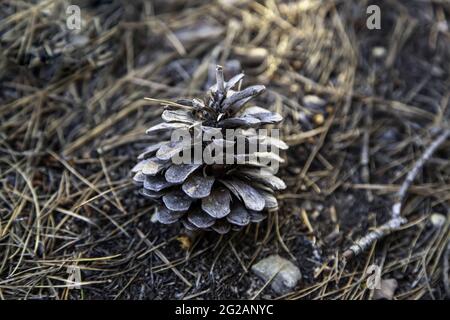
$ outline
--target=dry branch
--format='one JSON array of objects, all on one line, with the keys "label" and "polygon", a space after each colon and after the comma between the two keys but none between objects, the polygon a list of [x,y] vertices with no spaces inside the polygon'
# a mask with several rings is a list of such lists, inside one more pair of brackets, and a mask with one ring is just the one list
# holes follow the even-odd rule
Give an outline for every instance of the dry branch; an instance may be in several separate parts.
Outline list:
[{"label": "dry branch", "polygon": [[450,134],[450,130],[447,129],[442,132],[425,151],[415,164],[412,170],[408,174],[400,189],[395,197],[396,201],[392,207],[391,218],[385,223],[358,240],[343,253],[343,258],[346,260],[358,255],[368,249],[375,241],[380,239],[395,231],[407,222],[407,219],[401,216],[402,204],[409,188],[417,175],[427,161],[441,144],[445,141]]}]

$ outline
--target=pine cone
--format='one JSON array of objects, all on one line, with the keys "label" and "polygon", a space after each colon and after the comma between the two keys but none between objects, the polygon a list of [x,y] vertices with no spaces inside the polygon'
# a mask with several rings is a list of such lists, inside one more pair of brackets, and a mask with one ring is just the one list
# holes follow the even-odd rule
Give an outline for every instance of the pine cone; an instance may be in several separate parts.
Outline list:
[{"label": "pine cone", "polygon": [[[222,68],[217,66],[216,73],[217,83],[210,88],[204,100],[194,99],[190,100],[182,99],[172,103],[168,103],[162,115],[163,122],[147,130],[147,135],[163,131],[183,129],[193,135],[199,132],[204,134],[213,132],[225,135],[225,129],[239,129],[232,140],[214,138],[206,142],[179,141],[173,138],[150,146],[137,158],[141,161],[132,169],[135,183],[142,186],[141,193],[148,198],[155,199],[158,203],[156,215],[158,221],[164,224],[169,224],[181,221],[187,230],[214,230],[222,235],[232,229],[237,230],[252,222],[260,222],[266,217],[265,210],[277,208],[278,204],[273,192],[286,187],[283,181],[274,175],[273,166],[268,165],[269,159],[271,164],[284,161],[275,151],[287,149],[287,145],[278,138],[257,132],[256,128],[266,124],[273,124],[281,121],[282,117],[278,114],[256,106],[252,106],[244,109],[245,104],[265,90],[263,85],[252,86],[240,91],[231,90],[243,80],[243,74],[236,75],[227,82],[224,81]],[[219,146],[224,149],[231,144],[233,152],[230,158],[236,161],[230,164],[226,161],[208,164],[204,159],[181,164],[174,161],[175,157],[181,154],[188,154],[197,147],[201,146],[200,151]],[[250,151],[250,143],[258,143],[258,149]],[[245,146],[236,153],[237,145],[243,142]],[[229,156],[229,152],[220,155],[219,159]]]}]

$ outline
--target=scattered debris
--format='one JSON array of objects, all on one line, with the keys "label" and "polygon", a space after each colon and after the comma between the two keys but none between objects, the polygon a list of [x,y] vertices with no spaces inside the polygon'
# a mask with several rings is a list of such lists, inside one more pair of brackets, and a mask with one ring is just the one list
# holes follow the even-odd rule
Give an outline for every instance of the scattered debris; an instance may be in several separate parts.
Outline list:
[{"label": "scattered debris", "polygon": [[180,244],[180,246],[183,250],[187,250],[186,251],[190,249],[192,245],[192,242],[190,237],[184,234],[183,234],[179,236],[178,235],[177,239]]}]

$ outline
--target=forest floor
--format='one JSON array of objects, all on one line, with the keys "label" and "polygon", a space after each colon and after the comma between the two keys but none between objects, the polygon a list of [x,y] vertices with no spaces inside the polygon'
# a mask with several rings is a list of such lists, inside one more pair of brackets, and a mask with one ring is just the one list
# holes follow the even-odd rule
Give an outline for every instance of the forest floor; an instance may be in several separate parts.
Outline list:
[{"label": "forest floor", "polygon": [[[445,141],[425,164],[409,190],[401,213],[409,222],[343,265],[341,256],[357,239],[389,219],[396,194],[409,171],[442,129],[450,129],[450,4],[445,1],[343,1],[339,0],[263,1],[180,1],[70,1],[81,8],[82,30],[69,30],[66,23],[68,1],[4,1],[0,5],[0,299],[369,299],[374,294],[366,285],[368,267],[375,264],[381,271],[381,278],[398,281],[393,299],[449,299],[450,141]],[[270,109],[283,114],[282,137],[290,146],[279,174],[289,187],[277,196],[281,208],[258,225],[251,225],[241,232],[221,236],[207,232],[191,237],[178,225],[162,225],[151,220],[155,205],[140,196],[131,181],[130,171],[145,146],[158,138],[146,136],[145,129],[158,122],[162,109],[143,98],[173,99],[179,97],[200,97],[213,79],[215,64],[224,65],[226,79],[242,70],[246,74],[245,85],[263,84],[268,88],[261,98]],[[300,268],[303,278],[291,292],[279,295],[250,271],[253,264],[272,253],[287,258]],[[366,8],[373,3],[381,8],[381,29],[368,30]],[[73,267],[79,268],[81,288],[74,288],[69,281]]]}]

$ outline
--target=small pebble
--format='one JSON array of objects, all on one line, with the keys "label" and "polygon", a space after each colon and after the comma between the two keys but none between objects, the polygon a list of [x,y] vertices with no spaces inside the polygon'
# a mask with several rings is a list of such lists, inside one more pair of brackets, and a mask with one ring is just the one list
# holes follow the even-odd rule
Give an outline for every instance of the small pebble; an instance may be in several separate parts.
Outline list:
[{"label": "small pebble", "polygon": [[320,114],[316,114],[313,116],[313,120],[315,124],[319,126],[323,124],[325,119],[323,114],[322,114],[318,113]]},{"label": "small pebble", "polygon": [[74,46],[76,48],[80,48],[88,44],[90,39],[85,35],[74,35],[70,40],[70,45]]},{"label": "small pebble", "polygon": [[448,25],[446,21],[441,21],[436,24],[437,28],[440,32],[444,32],[444,33],[449,31],[449,29]]},{"label": "small pebble", "polygon": [[433,225],[434,226],[438,228],[442,227],[445,223],[446,221],[446,217],[443,215],[438,213],[434,213],[430,216],[430,220]]},{"label": "small pebble", "polygon": [[382,279],[380,285],[380,289],[374,289],[373,299],[376,300],[392,300],[396,289],[397,289],[398,285],[398,283],[396,279]]},{"label": "small pebble", "polygon": [[442,77],[444,74],[444,70],[438,66],[434,65],[433,67],[432,65],[431,71],[431,75],[437,77]]},{"label": "small pebble", "polygon": [[178,29],[180,30],[173,31],[178,40],[185,46],[194,43],[211,39],[214,39],[218,37],[223,33],[224,29],[222,26],[214,24],[207,22],[202,22],[186,27]]},{"label": "small pebble", "polygon": [[260,261],[252,266],[251,270],[259,277],[265,282],[271,280],[271,286],[274,291],[280,294],[286,293],[293,289],[301,278],[301,273],[297,266],[295,266],[292,262],[277,255],[272,255],[265,258]]},{"label": "small pebble", "polygon": [[307,95],[303,97],[303,104],[306,108],[317,111],[322,111],[321,109],[325,106],[326,102],[326,101],[319,97],[314,95]]},{"label": "small pebble", "polygon": [[377,46],[379,47],[375,47],[372,49],[372,53],[373,57],[378,58],[383,58],[386,54],[386,49],[383,47],[381,47]]},{"label": "small pebble", "polygon": [[292,93],[297,93],[300,89],[299,85],[295,84],[291,84],[289,88]]},{"label": "small pebble", "polygon": [[306,210],[308,211],[312,210],[313,206],[310,200],[304,200],[302,203],[302,207]]}]

